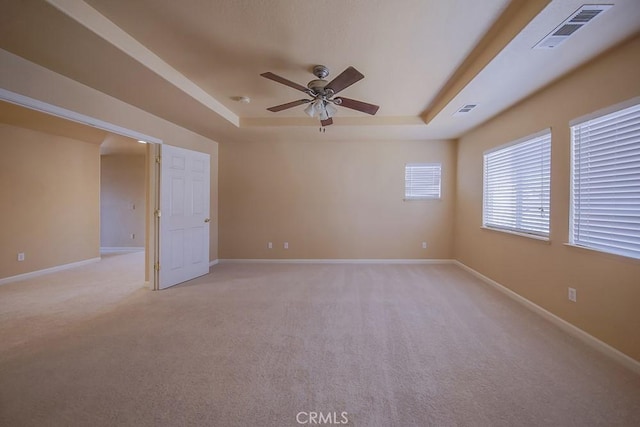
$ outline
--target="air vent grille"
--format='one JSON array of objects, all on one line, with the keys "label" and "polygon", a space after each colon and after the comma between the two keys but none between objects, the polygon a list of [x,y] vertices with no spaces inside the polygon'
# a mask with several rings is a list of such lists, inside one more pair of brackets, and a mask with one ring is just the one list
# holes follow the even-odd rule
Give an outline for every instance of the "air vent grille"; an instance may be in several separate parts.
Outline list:
[{"label": "air vent grille", "polygon": [[582,27],[582,25],[570,24],[565,24],[552,34],[554,35],[552,36],[568,36],[572,34],[580,28]]},{"label": "air vent grille", "polygon": [[577,22],[586,23],[593,19],[596,16],[604,10],[600,9],[593,9],[591,10],[580,10],[578,14],[571,18],[570,22]]},{"label": "air vent grille", "polygon": [[478,105],[476,104],[466,104],[455,112],[454,115],[468,113],[472,110]]},{"label": "air vent grille", "polygon": [[583,5],[534,46],[537,49],[548,49],[556,47],[563,42],[578,30],[584,26],[605,11],[612,7],[612,5]]}]

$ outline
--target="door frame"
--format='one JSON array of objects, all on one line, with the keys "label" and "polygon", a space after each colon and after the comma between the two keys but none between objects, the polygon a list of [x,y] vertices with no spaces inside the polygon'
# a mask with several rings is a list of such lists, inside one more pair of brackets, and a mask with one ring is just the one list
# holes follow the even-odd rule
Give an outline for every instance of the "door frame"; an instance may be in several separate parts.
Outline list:
[{"label": "door frame", "polygon": [[154,143],[147,143],[147,172],[146,176],[147,182],[146,225],[145,256],[145,282],[150,289],[155,291],[160,289],[159,272],[160,250],[159,238],[160,232],[160,219],[159,215],[160,209],[160,161],[161,157],[160,150],[160,144]]},{"label": "door frame", "polygon": [[156,267],[159,261],[159,218],[155,215],[159,210],[160,170],[159,166],[160,150],[159,146],[164,143],[162,139],[89,116],[4,89],[0,87],[0,100],[51,115],[130,138],[147,142],[146,169],[146,186],[147,198],[145,220],[146,235],[145,240],[145,285],[153,290],[159,290],[159,275]]}]

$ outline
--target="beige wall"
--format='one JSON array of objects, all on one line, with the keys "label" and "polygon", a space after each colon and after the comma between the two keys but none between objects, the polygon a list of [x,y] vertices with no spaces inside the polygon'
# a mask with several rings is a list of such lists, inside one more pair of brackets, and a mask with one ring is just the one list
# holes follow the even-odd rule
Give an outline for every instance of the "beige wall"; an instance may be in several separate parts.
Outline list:
[{"label": "beige wall", "polygon": [[[640,261],[567,246],[569,216],[570,142],[569,121],[640,95],[640,38],[636,38],[606,54],[461,138],[458,147],[458,182],[455,230],[455,256],[460,261],[634,358],[640,361]],[[481,229],[482,215],[482,169],[483,151],[550,127],[552,132],[551,207],[551,228],[550,243],[488,230]],[[567,287],[577,288],[577,303],[568,302]]]},{"label": "beige wall", "polygon": [[[99,145],[57,136],[4,124],[0,124],[0,253],[0,278],[7,277],[98,257],[99,253]],[[17,252],[25,252],[25,261],[17,262]]]},{"label": "beige wall", "polygon": [[39,66],[6,51],[0,49],[0,59],[3,71],[0,75],[0,87],[30,97],[102,120],[116,125],[162,139],[165,143],[197,151],[205,152],[211,154],[211,193],[210,260],[218,259],[218,201],[217,194],[218,172],[218,146],[216,142],[167,121],[68,78]]},{"label": "beige wall", "polygon": [[146,159],[144,155],[101,155],[100,163],[100,247],[144,247],[145,237],[145,231],[146,185],[145,181],[146,169]]},{"label": "beige wall", "polygon": [[[220,256],[224,259],[280,258],[365,259],[386,259],[452,258],[452,222],[455,186],[455,143],[450,141],[394,142],[333,142],[309,143],[300,141],[285,143],[232,143],[220,145]],[[443,174],[442,200],[404,202],[404,165],[409,162],[441,162]],[[274,249],[267,249],[267,241],[273,241]],[[289,250],[282,249],[284,241],[289,242]],[[423,240],[429,244],[426,250],[421,247]]]}]

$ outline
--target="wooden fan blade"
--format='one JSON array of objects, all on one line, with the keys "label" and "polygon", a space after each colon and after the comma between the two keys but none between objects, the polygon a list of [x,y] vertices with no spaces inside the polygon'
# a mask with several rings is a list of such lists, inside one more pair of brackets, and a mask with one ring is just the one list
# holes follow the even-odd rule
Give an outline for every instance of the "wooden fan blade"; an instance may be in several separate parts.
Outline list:
[{"label": "wooden fan blade", "polygon": [[341,103],[336,105],[352,109],[366,113],[371,115],[375,115],[379,108],[379,106],[352,99],[340,97],[335,99],[341,99]]},{"label": "wooden fan blade", "polygon": [[305,87],[301,85],[279,76],[275,74],[270,72],[265,72],[267,73],[262,73],[261,76],[285,85],[301,91],[307,93],[308,89]]},{"label": "wooden fan blade", "polygon": [[321,124],[323,127],[326,126],[333,124],[333,122],[332,118],[329,118],[325,120],[321,120]]},{"label": "wooden fan blade", "polygon": [[302,99],[284,104],[279,105],[268,108],[266,109],[273,112],[277,112],[294,107],[307,103],[311,102],[311,100],[309,99]]},{"label": "wooden fan blade", "polygon": [[354,67],[350,66],[348,68],[326,85],[325,89],[333,89],[334,95],[365,77],[358,71]]}]

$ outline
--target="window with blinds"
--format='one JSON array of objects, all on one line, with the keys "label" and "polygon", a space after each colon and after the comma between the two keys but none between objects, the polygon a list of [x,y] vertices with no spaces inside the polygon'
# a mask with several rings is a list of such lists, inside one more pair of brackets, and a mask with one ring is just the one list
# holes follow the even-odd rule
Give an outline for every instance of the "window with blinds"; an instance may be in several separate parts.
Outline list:
[{"label": "window with blinds", "polygon": [[571,219],[569,242],[575,245],[640,259],[640,104],[572,126],[572,174]]},{"label": "window with blinds", "polygon": [[545,237],[549,237],[550,189],[550,160],[551,138],[550,130],[484,153],[483,223],[484,227],[529,234]]},{"label": "window with blinds", "polygon": [[441,163],[422,163],[420,164],[409,164],[405,165],[405,200],[439,199],[441,196]]}]

